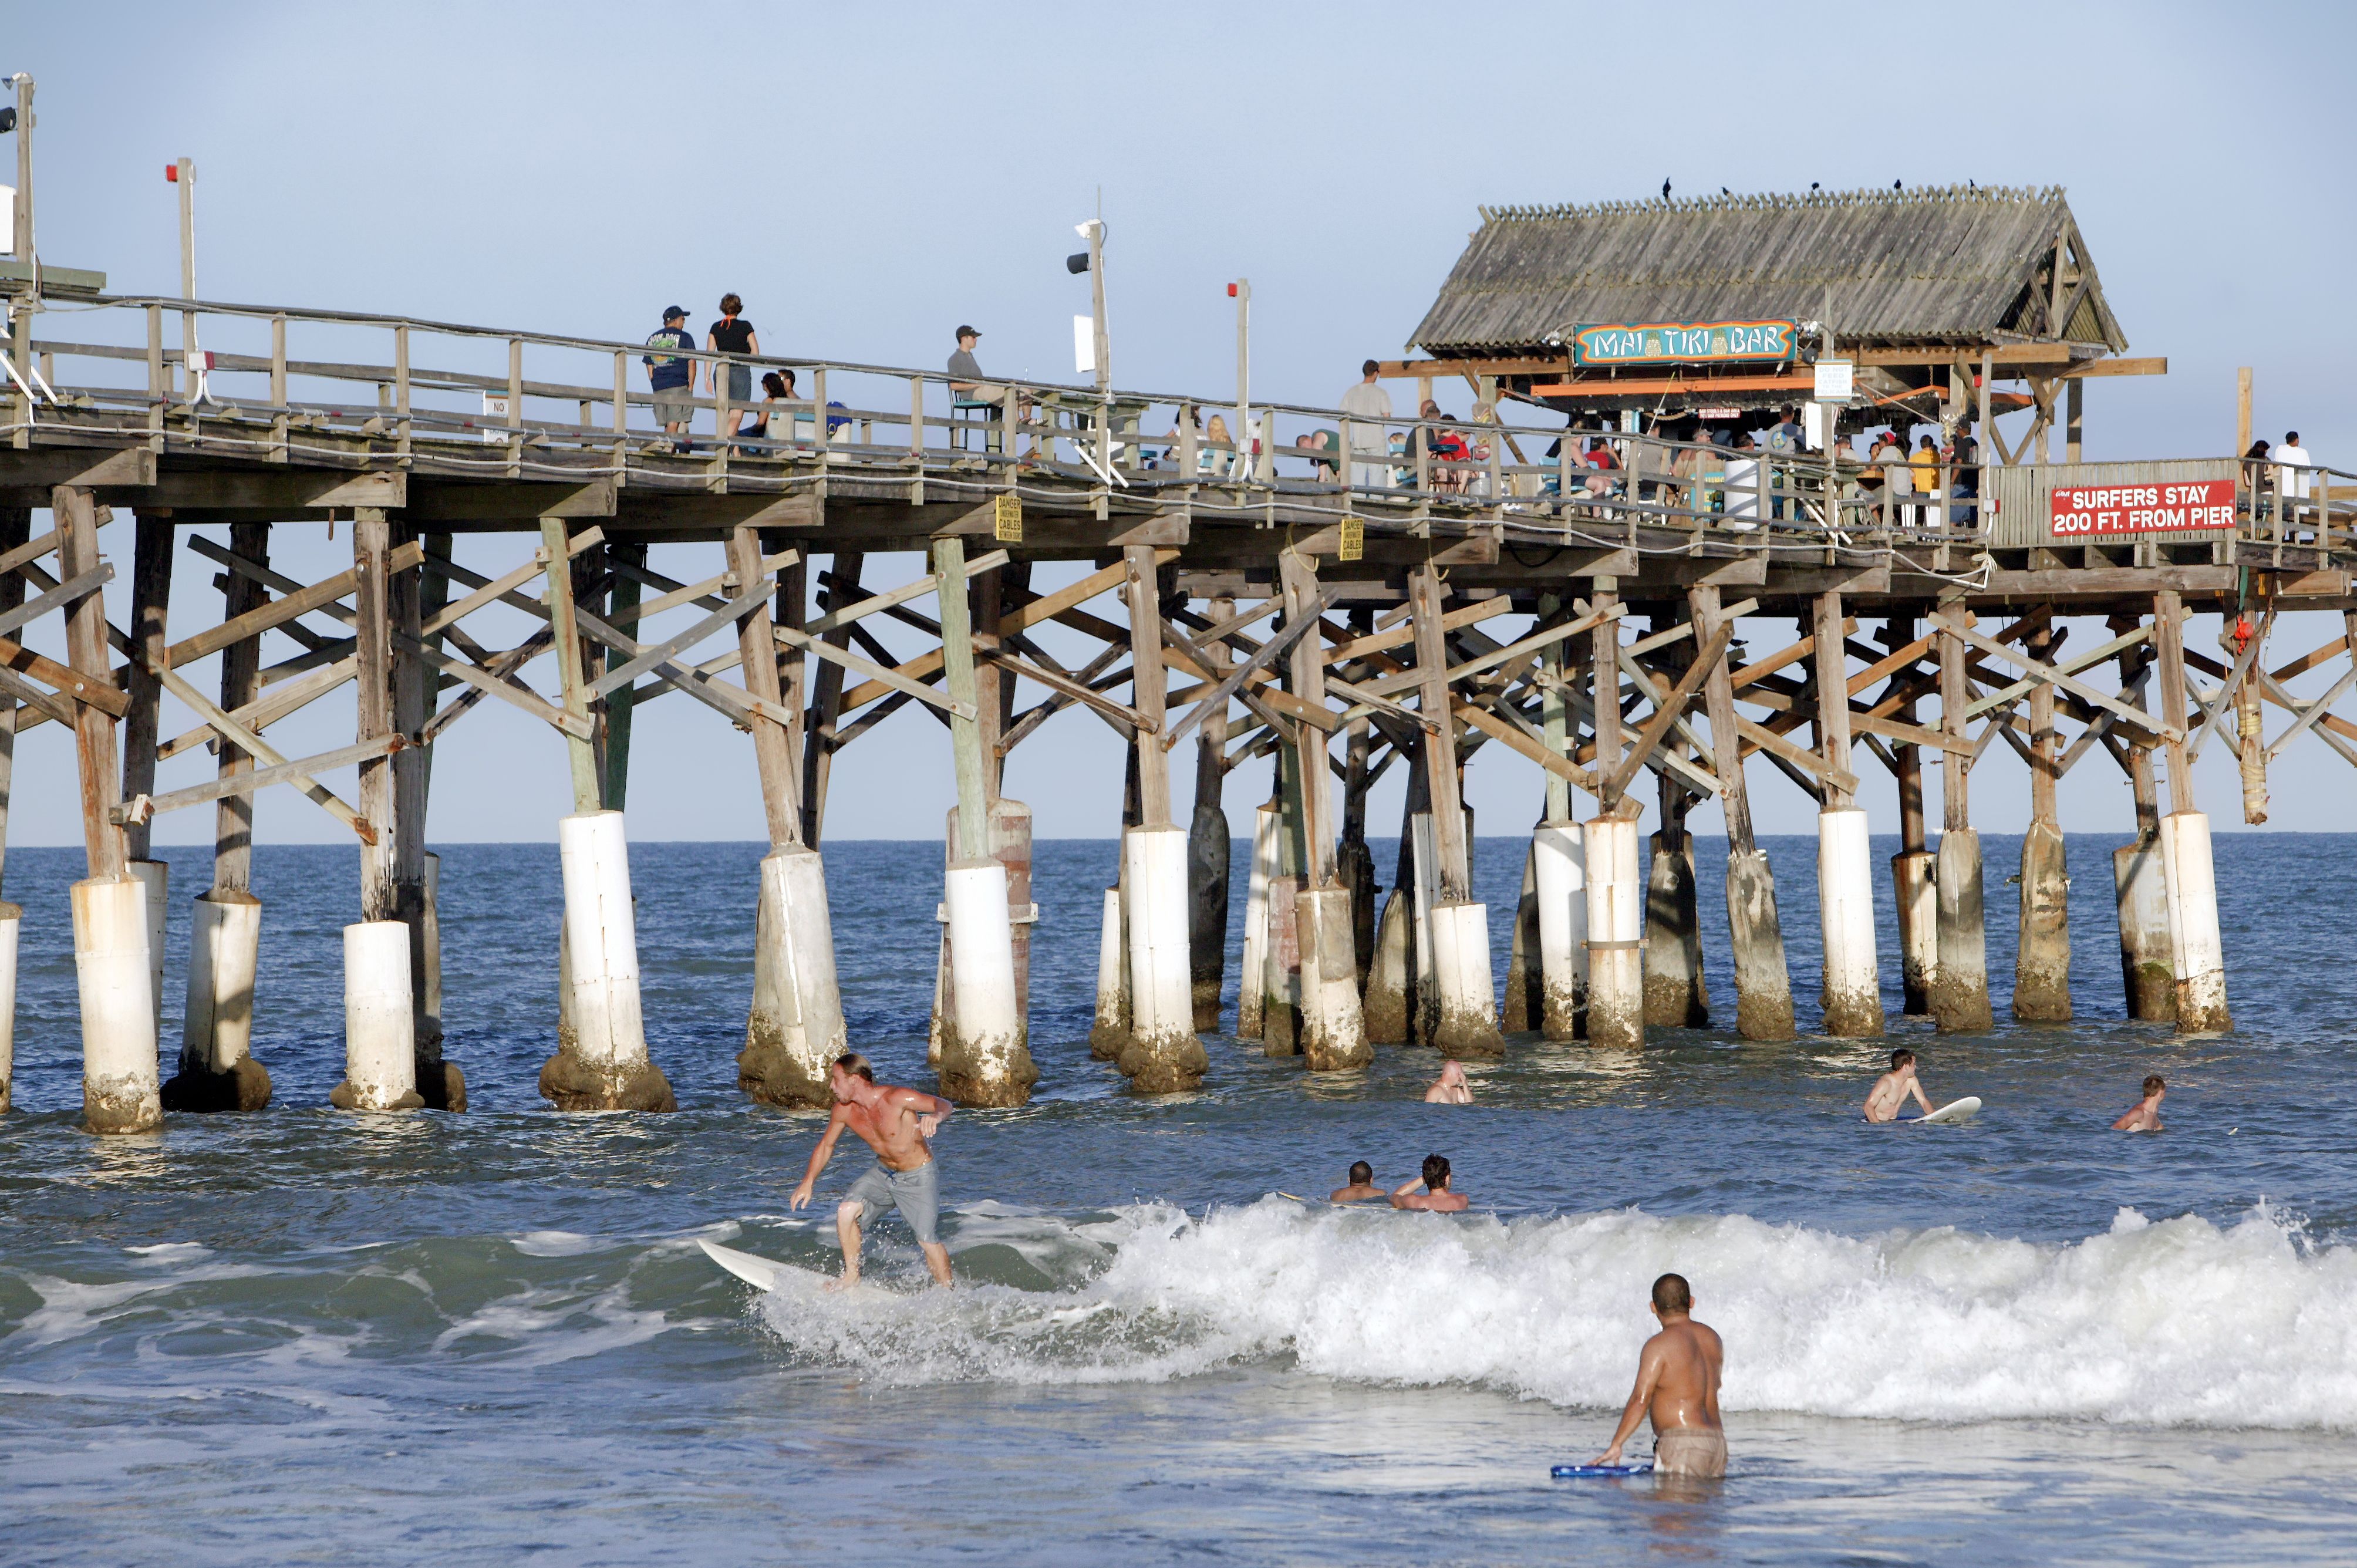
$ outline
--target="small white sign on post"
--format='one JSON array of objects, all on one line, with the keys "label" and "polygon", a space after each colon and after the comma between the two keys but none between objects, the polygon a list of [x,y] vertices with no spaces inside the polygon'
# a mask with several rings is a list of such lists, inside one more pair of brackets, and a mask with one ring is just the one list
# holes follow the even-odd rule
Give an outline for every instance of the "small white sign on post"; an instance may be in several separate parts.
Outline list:
[{"label": "small white sign on post", "polygon": [[511,433],[506,428],[510,412],[510,403],[507,394],[485,392],[482,396],[482,439],[487,443],[502,444],[511,439]]},{"label": "small white sign on post", "polygon": [[1076,373],[1087,375],[1095,373],[1094,326],[1093,317],[1090,316],[1074,316],[1073,323]]},{"label": "small white sign on post", "polygon": [[1846,360],[1819,360],[1813,367],[1813,396],[1816,403],[1840,405],[1848,403],[1855,395],[1855,363]]}]

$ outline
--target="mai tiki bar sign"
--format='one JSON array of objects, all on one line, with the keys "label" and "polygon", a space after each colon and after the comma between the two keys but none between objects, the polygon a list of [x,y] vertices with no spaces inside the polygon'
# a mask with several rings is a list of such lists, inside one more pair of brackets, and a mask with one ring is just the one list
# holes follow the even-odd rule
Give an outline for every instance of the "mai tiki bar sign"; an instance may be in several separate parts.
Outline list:
[{"label": "mai tiki bar sign", "polygon": [[2077,487],[2057,487],[2050,492],[2050,532],[2055,539],[2213,529],[2235,527],[2235,483],[2231,478]]},{"label": "mai tiki bar sign", "polygon": [[1690,322],[1648,322],[1587,325],[1577,329],[1572,338],[1573,361],[1579,366],[1606,367],[1745,361],[1781,361],[1792,358],[1798,328],[1790,320]]}]

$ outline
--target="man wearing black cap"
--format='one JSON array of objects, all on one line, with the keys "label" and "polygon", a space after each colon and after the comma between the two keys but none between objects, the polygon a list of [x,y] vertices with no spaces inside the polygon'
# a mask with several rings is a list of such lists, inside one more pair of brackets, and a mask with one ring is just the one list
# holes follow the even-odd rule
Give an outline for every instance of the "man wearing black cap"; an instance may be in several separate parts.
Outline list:
[{"label": "man wearing black cap", "polygon": [[956,331],[957,349],[948,360],[947,368],[952,391],[959,400],[972,402],[997,402],[1004,394],[1006,388],[986,382],[974,352],[981,334],[972,326],[961,325]]},{"label": "man wearing black cap", "polygon": [[[684,438],[692,420],[694,361],[682,354],[649,352],[641,360],[648,368],[657,422],[672,435]],[[645,340],[650,350],[690,350],[695,346],[684,327],[687,312],[676,304],[664,311],[662,327]],[[683,450],[687,445],[683,438],[678,444]]]}]

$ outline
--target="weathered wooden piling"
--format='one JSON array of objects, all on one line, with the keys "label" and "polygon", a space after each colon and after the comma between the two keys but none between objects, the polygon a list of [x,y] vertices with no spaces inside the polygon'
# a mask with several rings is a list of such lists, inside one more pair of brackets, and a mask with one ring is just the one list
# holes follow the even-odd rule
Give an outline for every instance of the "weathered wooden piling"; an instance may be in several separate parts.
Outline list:
[{"label": "weathered wooden piling", "polygon": [[1282,827],[1280,804],[1274,800],[1255,808],[1243,931],[1239,961],[1239,997],[1236,1033],[1240,1040],[1260,1040],[1265,1027],[1266,949],[1268,939],[1270,886],[1282,874]]},{"label": "weathered wooden piling", "polygon": [[1844,609],[1840,591],[1832,589],[1814,597],[1813,663],[1824,793],[1819,817],[1818,875],[1824,955],[1823,1011],[1828,1035],[1868,1038],[1884,1033],[1872,897],[1872,865],[1867,812],[1855,804]]},{"label": "weathered wooden piling", "polygon": [[[2176,1018],[2177,997],[2165,868],[2159,840],[2160,817],[2152,747],[2147,736],[2132,735],[2115,750],[2131,783],[2136,822],[2136,840],[2114,851],[2113,866],[2124,993],[2128,1017],[2143,1021],[2169,1022]],[[2137,693],[2148,681],[2154,660],[2149,642],[2124,648],[2119,655],[2124,693],[2144,705]],[[2108,628],[2116,634],[2142,627],[2141,617],[2114,617]]]},{"label": "weathered wooden piling", "polygon": [[[1970,824],[1969,781],[1973,758],[1967,750],[1943,751],[1943,834],[1936,859],[1938,953],[1932,984],[1932,1012],[1941,1032],[1984,1032],[1994,1023],[1987,990],[1983,869],[1978,835]],[[1943,731],[1957,743],[1964,740],[1969,688],[1966,645],[1958,626],[1964,612],[1961,603],[1943,600],[1943,628],[1938,639]]]},{"label": "weathered wooden piling", "polygon": [[[1902,1011],[1905,1015],[1929,1015],[1930,989],[1937,961],[1936,858],[1927,847],[1921,746],[1900,739],[1891,746],[1900,823],[1900,847],[1890,862],[1901,962]],[[1893,655],[1917,642],[1913,616],[1889,617],[1878,639]],[[1911,695],[1900,699],[1894,717],[1911,727],[1916,724],[1917,701]]]},{"label": "weathered wooden piling", "polygon": [[[2012,1014],[2018,1021],[2065,1022],[2072,1016],[2070,980],[2071,944],[2068,919],[2069,878],[2064,838],[2057,815],[2061,747],[2056,729],[2056,691],[2051,682],[2039,682],[2029,694],[2031,796],[2031,818],[2023,840],[2019,886],[2019,917]],[[2050,662],[2060,639],[2050,628],[2041,628],[2028,639],[2028,650],[2041,662]]]},{"label": "weathered wooden piling", "polygon": [[[1301,814],[1304,886],[1297,897],[1296,927],[1299,958],[1302,1051],[1312,1072],[1362,1068],[1373,1059],[1361,1012],[1351,889],[1341,880],[1336,843],[1328,729],[1304,720],[1294,725]],[[1326,706],[1326,649],[1315,558],[1289,549],[1279,557],[1280,585],[1286,603],[1284,634],[1299,633],[1293,644],[1288,676],[1293,695],[1322,714]]]},{"label": "weathered wooden piling", "polygon": [[1662,828],[1652,835],[1646,905],[1645,1021],[1650,1026],[1701,1028],[1709,1022],[1708,992],[1704,973],[1692,835],[1684,828],[1690,799],[1682,784],[1665,775],[1661,781]]},{"label": "weathered wooden piling", "polygon": [[2159,673],[2161,716],[2169,727],[2166,753],[2170,811],[2159,822],[2177,997],[2177,1027],[2183,1034],[2222,1032],[2231,1028],[2208,820],[2196,807],[2187,737],[2181,725],[2187,711],[2184,671],[2183,623],[2187,613],[2177,590],[2164,588],[2153,596],[2153,634]]},{"label": "weathered wooden piling", "polygon": [[[1771,871],[1755,836],[1741,760],[1740,728],[1726,653],[1706,662],[1705,702],[1713,744],[1715,770],[1729,844],[1727,880],[1727,900],[1737,996],[1737,1031],[1746,1040],[1792,1039],[1795,1031],[1791,984]],[[1733,628],[1717,585],[1700,585],[1688,589],[1688,608],[1698,637],[1710,638]]]},{"label": "weathered wooden piling", "polygon": [[[1206,714],[1198,729],[1194,800],[1189,832],[1189,957],[1193,1025],[1198,1032],[1217,1031],[1221,1023],[1227,933],[1232,838],[1222,799],[1226,770],[1225,750],[1228,730],[1224,703]],[[1225,678],[1224,645],[1215,641],[1205,646],[1211,661],[1208,673],[1215,680]],[[1223,623],[1233,616],[1233,597],[1221,596],[1211,601],[1214,620]]]},{"label": "weathered wooden piling", "polygon": [[1437,1003],[1433,1044],[1446,1055],[1458,1058],[1502,1056],[1505,1045],[1498,1028],[1490,954],[1486,907],[1473,900],[1465,812],[1460,799],[1455,723],[1449,697],[1438,574],[1429,565],[1411,569],[1409,578],[1417,669],[1424,678],[1419,690],[1419,711],[1433,723],[1424,738],[1425,773],[1430,798],[1439,894],[1429,913],[1430,944]]}]

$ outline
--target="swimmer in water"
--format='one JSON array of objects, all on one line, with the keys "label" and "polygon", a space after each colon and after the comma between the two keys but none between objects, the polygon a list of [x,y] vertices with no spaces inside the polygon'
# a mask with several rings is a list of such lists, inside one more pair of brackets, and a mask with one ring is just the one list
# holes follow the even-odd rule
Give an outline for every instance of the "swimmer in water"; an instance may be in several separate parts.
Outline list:
[{"label": "swimmer in water", "polygon": [[1423,1163],[1421,1178],[1405,1184],[1392,1193],[1389,1201],[1396,1209],[1444,1212],[1460,1212],[1469,1207],[1469,1199],[1450,1188],[1451,1168],[1447,1157],[1435,1154],[1426,1155]]},{"label": "swimmer in water", "polygon": [[2144,1081],[2142,1101],[2113,1122],[2113,1130],[2133,1132],[2159,1132],[2165,1129],[2159,1116],[2159,1109],[2166,1093],[2165,1079],[2158,1075],[2150,1075]]},{"label": "swimmer in water", "polygon": [[1423,1097],[1425,1102],[1442,1104],[1471,1104],[1473,1100],[1462,1064],[1458,1061],[1451,1059],[1445,1062],[1439,1078],[1428,1086]]},{"label": "swimmer in water", "polygon": [[1329,1203],[1340,1204],[1386,1197],[1384,1190],[1373,1184],[1371,1165],[1363,1160],[1352,1163],[1348,1173],[1349,1184],[1334,1190],[1329,1197]]},{"label": "swimmer in water", "polygon": [[1598,1466],[1620,1465],[1622,1446],[1649,1414],[1655,1433],[1654,1464],[1657,1474],[1722,1477],[1727,1468],[1727,1446],[1720,1417],[1718,1394],[1723,1363],[1723,1344],[1715,1331],[1693,1319],[1691,1287],[1683,1276],[1668,1273],[1653,1282],[1650,1308],[1662,1326],[1642,1348],[1634,1387],[1609,1447],[1595,1462]]},{"label": "swimmer in water", "polygon": [[1890,1053],[1890,1070],[1877,1079],[1865,1102],[1863,1114],[1869,1122],[1893,1122],[1910,1093],[1928,1115],[1934,1110],[1916,1077],[1916,1058],[1913,1052],[1901,1048]]}]

